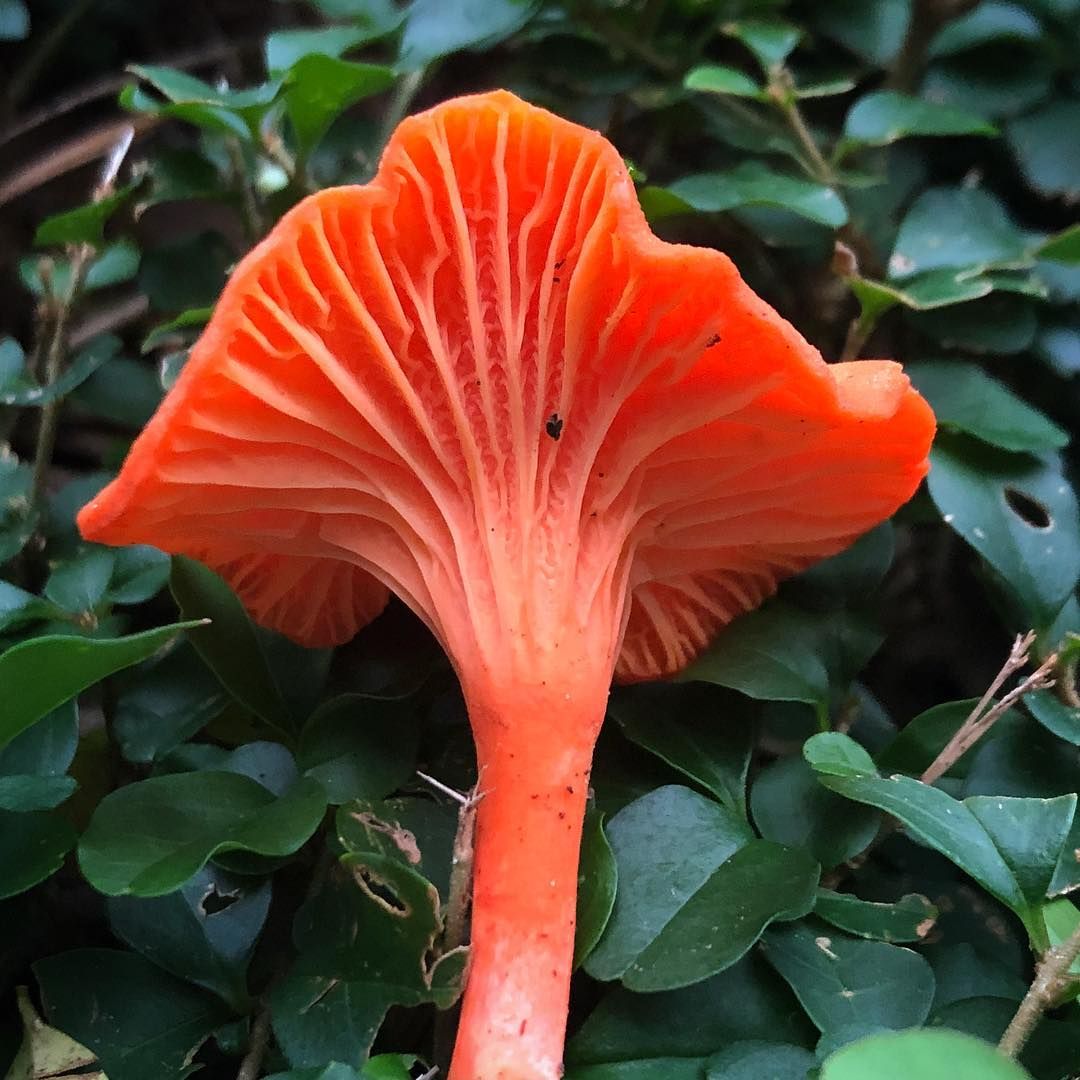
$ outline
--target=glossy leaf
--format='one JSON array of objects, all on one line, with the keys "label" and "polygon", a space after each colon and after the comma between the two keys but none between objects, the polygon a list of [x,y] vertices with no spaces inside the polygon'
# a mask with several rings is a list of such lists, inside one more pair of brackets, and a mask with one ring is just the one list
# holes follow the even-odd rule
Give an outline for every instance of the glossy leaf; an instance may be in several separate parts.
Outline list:
[{"label": "glossy leaf", "polygon": [[991,1045],[961,1033],[945,1030],[913,1030],[894,1034],[872,1035],[841,1049],[827,1059],[822,1068],[821,1080],[903,1080],[916,1076],[923,1080],[1031,1080],[1026,1070],[1001,1054]]},{"label": "glossy leaf", "polygon": [[686,75],[683,86],[687,89],[722,95],[759,98],[764,96],[763,88],[754,80],[738,69],[723,65],[710,64],[694,68]]},{"label": "glossy leaf", "polygon": [[813,1022],[825,1033],[856,1025],[900,1028],[919,1025],[926,1019],[932,1005],[935,983],[931,967],[920,954],[899,946],[849,937],[809,923],[770,928],[763,940],[764,955],[790,985]]},{"label": "glossy leaf", "polygon": [[614,853],[603,829],[604,815],[590,805],[586,813],[578,875],[578,890],[574,960],[575,967],[579,967],[598,942],[609,920],[614,904],[617,889],[618,867]]},{"label": "glossy leaf", "polygon": [[289,727],[288,711],[280,696],[250,619],[239,601],[219,576],[201,564],[182,556],[174,556],[170,585],[184,618],[210,620],[190,638],[195,649],[232,695],[264,720],[280,729]]},{"label": "glossy leaf", "polygon": [[900,227],[889,263],[889,277],[901,282],[931,270],[958,269],[976,273],[989,267],[1024,265],[1029,262],[1028,244],[1024,236],[1008,217],[1000,201],[981,189],[933,188],[920,195],[908,211]]},{"label": "glossy leaf", "polygon": [[721,806],[683,787],[665,786],[630,804],[612,818],[606,830],[624,888],[617,891],[611,917],[603,936],[587,960],[584,967],[595,979],[610,980],[624,977],[680,911],[730,856],[754,839],[747,823]]},{"label": "glossy leaf", "polygon": [[79,846],[80,867],[90,884],[107,895],[149,897],[166,895],[186,884],[216,852],[247,851],[270,856],[287,856],[298,850],[320,824],[327,803],[318,783],[305,777],[280,799],[250,777],[231,772],[198,772],[154,777],[118,789],[105,798],[97,808]]},{"label": "glossy leaf", "polygon": [[705,213],[719,213],[745,207],[771,207],[787,211],[814,222],[833,228],[841,227],[848,219],[847,208],[835,190],[824,185],[774,171],[759,161],[747,161],[733,169],[723,172],[703,173],[685,177],[673,183],[665,190],[690,209]]},{"label": "glossy leaf", "polygon": [[375,800],[388,796],[414,774],[419,733],[417,710],[413,702],[381,699],[358,694],[347,694],[327,702],[312,715],[302,731],[296,757],[301,769],[322,784],[331,803],[340,804],[354,799]]},{"label": "glossy leaf", "polygon": [[725,33],[740,40],[754,55],[763,70],[767,72],[784,62],[802,38],[802,31],[794,25],[775,19],[741,19],[724,25],[723,29]]},{"label": "glossy leaf", "polygon": [[994,135],[996,128],[981,117],[916,97],[894,91],[875,91],[861,97],[848,113],[844,126],[844,137],[853,142],[877,146],[885,145],[910,136]]},{"label": "glossy leaf", "polygon": [[1050,691],[1042,690],[1025,695],[1024,704],[1033,717],[1049,731],[1076,746],[1080,746],[1080,708],[1067,705],[1059,699]]},{"label": "glossy leaf", "polygon": [[815,1055],[804,1048],[788,1044],[759,1041],[735,1042],[705,1062],[705,1080],[760,1080],[764,1077],[774,1080],[804,1080],[817,1063]]},{"label": "glossy leaf", "polygon": [[270,907],[270,883],[238,878],[212,866],[206,866],[179,890],[167,896],[153,898],[113,897],[106,904],[110,927],[116,936],[165,971],[214,993],[240,1013],[250,1006],[246,977],[247,966]]},{"label": "glossy leaf", "polygon": [[631,692],[613,694],[608,710],[626,737],[701,785],[729,808],[741,812],[745,805],[745,788],[753,738],[753,715],[744,698],[702,683],[680,685],[660,684],[639,687]]},{"label": "glossy leaf", "polygon": [[42,406],[65,396],[80,385],[104,364],[114,357],[120,348],[120,340],[112,335],[107,334],[99,336],[78,352],[55,381],[43,386],[21,374],[0,384],[0,405],[20,406]]},{"label": "glossy leaf", "polygon": [[905,368],[916,387],[930,403],[940,426],[967,433],[1005,450],[1036,453],[1063,448],[1069,441],[1069,433],[974,364],[949,361],[936,361],[910,365]]},{"label": "glossy leaf", "polygon": [[189,1060],[214,1029],[228,1017],[228,1010],[211,996],[176,979],[135,954],[110,949],[91,948],[62,953],[35,962],[34,969],[49,1022],[93,1051],[110,1080],[181,1080],[189,1074]]},{"label": "glossy leaf", "polygon": [[929,492],[947,524],[960,534],[998,573],[1038,626],[1050,623],[1080,578],[1080,525],[1076,497],[1054,456],[1038,458],[1004,454],[965,439],[939,439],[932,454]]},{"label": "glossy leaf", "polygon": [[284,98],[286,111],[293,129],[301,156],[306,157],[341,113],[354,103],[386,89],[393,84],[394,76],[390,68],[376,65],[353,63],[317,53],[304,56],[291,65],[285,80]]},{"label": "glossy leaf", "polygon": [[409,9],[401,40],[399,63],[408,70],[418,69],[438,58],[459,50],[492,45],[504,39],[525,25],[536,10],[535,0],[414,0]]},{"label": "glossy leaf", "polygon": [[103,231],[107,222],[131,197],[135,187],[129,185],[121,188],[102,198],[80,207],[51,216],[41,223],[35,232],[34,243],[38,246],[58,246],[87,244],[98,248],[104,241]]},{"label": "glossy leaf", "polygon": [[1019,167],[1028,184],[1042,195],[1075,197],[1080,188],[1080,152],[1075,140],[1062,137],[1063,132],[1075,130],[1080,121],[1080,101],[1074,98],[1060,98],[1011,121],[1007,128],[1007,140]]},{"label": "glossy leaf", "polygon": [[16,812],[0,809],[0,899],[17,895],[44,880],[61,867],[69,851],[76,845],[77,833],[66,819],[53,811],[31,812]]},{"label": "glossy leaf", "polygon": [[850,895],[819,888],[813,912],[817,917],[850,934],[875,940],[892,943],[919,942],[925,939],[936,923],[938,910],[925,896],[914,894],[908,895],[893,903],[869,902]]},{"label": "glossy leaf", "polygon": [[0,654],[0,683],[10,697],[0,719],[0,748],[49,712],[96,682],[124,668],[144,660],[175,638],[178,633],[202,624],[194,621],[164,626],[124,638],[95,640],[66,636],[48,636],[29,639]]}]

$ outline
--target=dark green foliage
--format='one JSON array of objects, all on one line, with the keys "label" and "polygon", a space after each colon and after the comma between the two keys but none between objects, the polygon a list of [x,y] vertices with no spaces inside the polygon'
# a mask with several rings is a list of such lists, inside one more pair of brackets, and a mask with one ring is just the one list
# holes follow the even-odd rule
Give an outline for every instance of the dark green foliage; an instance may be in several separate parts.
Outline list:
[{"label": "dark green foliage", "polygon": [[[96,194],[81,186],[26,224],[12,270],[12,323],[0,325],[0,900],[0,1076],[21,1080],[97,1065],[113,1080],[235,1076],[246,1053],[269,1080],[413,1080],[432,1065],[461,985],[466,952],[444,937],[461,792],[476,782],[461,698],[433,641],[397,604],[340,651],[305,651],[255,626],[223,581],[199,564],[145,547],[109,549],[80,542],[73,516],[104,484],[182,366],[236,260],[309,190],[368,180],[395,121],[448,96],[499,85],[607,134],[627,158],[649,220],[661,237],[728,250],[744,276],[831,359],[893,355],[934,407],[940,425],[929,482],[908,508],[732,626],[675,682],[615,689],[597,757],[583,847],[567,1080],[1065,1080],[1080,1061],[1080,963],[1074,965],[1016,1063],[994,1051],[1044,955],[1078,931],[1080,748],[1077,464],[1080,361],[1080,0],[412,0],[300,0],[258,7],[264,31],[241,48],[242,66],[131,66],[121,107],[158,128]],[[1059,649],[1058,686],[1026,695],[931,785],[921,779],[974,709],[1017,634],[1034,629],[1033,662]],[[71,5],[76,24],[49,23],[64,5],[0,0],[0,42],[7,56],[81,29],[99,43],[122,5]],[[49,356],[50,333],[113,296],[146,298],[142,317]],[[119,74],[104,53],[95,77]]]}]

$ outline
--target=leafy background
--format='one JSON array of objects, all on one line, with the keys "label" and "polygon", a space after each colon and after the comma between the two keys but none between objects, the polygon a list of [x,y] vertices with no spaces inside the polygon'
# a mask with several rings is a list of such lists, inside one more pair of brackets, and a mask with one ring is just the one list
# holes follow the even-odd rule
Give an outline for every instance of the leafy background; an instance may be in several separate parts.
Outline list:
[{"label": "leafy background", "polygon": [[[751,283],[830,357],[899,357],[941,420],[929,483],[897,517],[730,628],[681,681],[615,691],[600,742],[583,852],[578,949],[567,1060],[569,1080],[887,1080],[898,1077],[1060,1080],[1079,1072],[1078,938],[1080,722],[1076,688],[1080,539],[1071,435],[1080,419],[1080,230],[1080,0],[567,0],[319,0],[315,2],[0,0],[4,169],[0,191],[0,1008],[0,1074],[11,1080],[76,1074],[123,1080],[273,1076],[277,1080],[405,1080],[445,1059],[462,961],[444,930],[458,804],[417,772],[464,793],[474,781],[463,705],[448,666],[422,628],[397,604],[344,649],[307,652],[252,626],[226,587],[202,567],[141,547],[112,550],[79,542],[72,516],[110,475],[180,367],[235,259],[309,189],[368,178],[397,119],[453,94],[500,85],[608,134],[631,163],[643,205],[661,236],[728,250]],[[1001,699],[1021,674],[996,689],[963,754],[951,744],[1021,633],[1034,629],[1030,660],[1058,685]],[[1046,1012],[1014,1062],[992,1047],[1023,1009]],[[1036,968],[1061,976],[1031,995]]]}]

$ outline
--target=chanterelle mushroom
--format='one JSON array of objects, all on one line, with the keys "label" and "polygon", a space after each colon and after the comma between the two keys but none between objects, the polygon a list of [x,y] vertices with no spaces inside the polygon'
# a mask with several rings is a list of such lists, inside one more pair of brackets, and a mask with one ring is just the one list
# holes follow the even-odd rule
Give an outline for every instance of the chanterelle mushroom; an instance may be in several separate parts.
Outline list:
[{"label": "chanterelle mushroom", "polygon": [[591,756],[613,672],[630,681],[676,670],[704,646],[716,629],[771,594],[778,580],[838,550],[908,500],[926,471],[934,417],[895,364],[869,361],[832,366],[744,284],[725,254],[658,241],[649,231],[620,155],[601,136],[500,92],[454,100],[400,124],[370,185],[326,190],[295,207],[236,270],[187,366],[115,481],[79,516],[85,537],[110,544],[142,542],[200,558],[227,576],[257,619],[307,644],[343,642],[379,610],[390,588],[432,628],[454,662],[468,703],[483,791],[476,841],[472,956],[451,1080],[551,1080],[560,1075],[574,927],[576,868]]}]

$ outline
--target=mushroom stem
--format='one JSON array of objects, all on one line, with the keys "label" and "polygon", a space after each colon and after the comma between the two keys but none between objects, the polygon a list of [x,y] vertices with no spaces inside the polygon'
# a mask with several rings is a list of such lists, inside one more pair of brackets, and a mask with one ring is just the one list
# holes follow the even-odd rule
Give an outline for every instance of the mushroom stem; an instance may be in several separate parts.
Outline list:
[{"label": "mushroom stem", "polygon": [[465,691],[475,736],[483,797],[478,806],[475,844],[471,959],[449,1080],[556,1080],[561,1074],[574,940],[579,851],[593,745],[604,715],[610,673],[601,673],[587,686],[574,679],[527,684],[500,693]]}]

